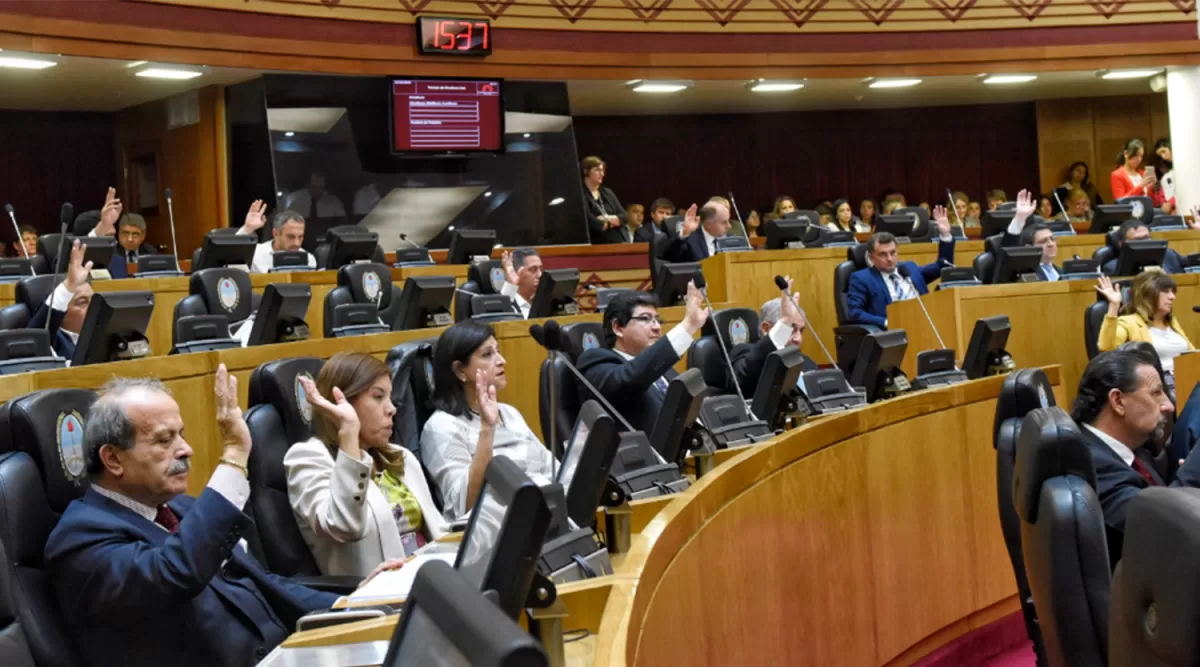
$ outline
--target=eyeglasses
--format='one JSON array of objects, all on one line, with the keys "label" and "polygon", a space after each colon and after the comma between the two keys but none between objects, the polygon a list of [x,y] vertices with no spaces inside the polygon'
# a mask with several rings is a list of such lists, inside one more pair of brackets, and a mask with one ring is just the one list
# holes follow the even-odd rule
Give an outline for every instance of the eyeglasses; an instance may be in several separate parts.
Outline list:
[{"label": "eyeglasses", "polygon": [[655,315],[647,314],[640,314],[642,315],[631,316],[630,320],[635,320],[644,324],[650,324],[656,321],[661,327],[665,322],[663,318]]}]

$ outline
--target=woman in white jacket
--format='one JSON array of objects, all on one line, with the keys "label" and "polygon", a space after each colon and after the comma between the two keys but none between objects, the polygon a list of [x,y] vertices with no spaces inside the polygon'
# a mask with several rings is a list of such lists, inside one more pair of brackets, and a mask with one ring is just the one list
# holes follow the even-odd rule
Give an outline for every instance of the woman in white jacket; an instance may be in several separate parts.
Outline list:
[{"label": "woman in white jacket", "polygon": [[449,527],[434,504],[419,460],[405,448],[390,443],[395,406],[391,402],[392,385],[387,365],[372,356],[355,352],[338,353],[325,363],[315,383],[306,377],[300,380],[313,412],[314,438],[291,446],[285,457],[289,499],[301,531],[324,575],[365,576],[386,561],[406,558],[420,546],[447,533]]}]

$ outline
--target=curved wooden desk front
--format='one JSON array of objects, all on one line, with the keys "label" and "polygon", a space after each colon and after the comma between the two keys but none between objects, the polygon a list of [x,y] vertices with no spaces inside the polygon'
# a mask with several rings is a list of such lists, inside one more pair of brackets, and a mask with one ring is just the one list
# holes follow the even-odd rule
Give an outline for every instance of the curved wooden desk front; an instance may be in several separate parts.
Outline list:
[{"label": "curved wooden desk front", "polygon": [[[1019,610],[1015,584],[999,524],[991,429],[996,400],[1004,378],[990,378],[912,395],[817,421],[735,455],[665,506],[635,540],[617,575],[559,587],[570,614],[564,627],[589,629],[593,636],[568,647],[568,664],[619,667],[762,665],[905,665],[972,629]],[[286,645],[321,645],[389,638],[394,617],[294,635]],[[1057,366],[1046,368],[1058,400],[1063,399]]]}]

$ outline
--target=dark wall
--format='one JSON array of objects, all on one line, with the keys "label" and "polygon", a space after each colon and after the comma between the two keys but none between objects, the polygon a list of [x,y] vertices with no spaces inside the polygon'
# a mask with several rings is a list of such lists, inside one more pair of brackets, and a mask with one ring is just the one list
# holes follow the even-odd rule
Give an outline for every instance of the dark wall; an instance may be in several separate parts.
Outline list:
[{"label": "dark wall", "polygon": [[[17,111],[0,111],[0,204],[12,203],[18,222],[35,226],[43,233],[58,232],[61,203],[69,201],[74,204],[77,213],[102,207],[107,187],[117,185],[114,121],[112,113]],[[6,245],[16,236],[5,214],[0,236]]]},{"label": "dark wall", "polygon": [[1038,152],[1034,103],[953,107],[719,115],[580,117],[574,118],[579,156],[598,155],[608,163],[606,182],[625,204],[649,202],[662,195],[683,206],[732,191],[744,216],[752,208],[769,211],[777,195],[791,195],[804,209],[821,200],[848,196],[855,201],[876,197],[888,187],[901,191],[911,203],[944,201],[946,188],[960,189],[981,202],[987,189],[1002,188],[1012,199],[1021,187],[1038,188]]}]

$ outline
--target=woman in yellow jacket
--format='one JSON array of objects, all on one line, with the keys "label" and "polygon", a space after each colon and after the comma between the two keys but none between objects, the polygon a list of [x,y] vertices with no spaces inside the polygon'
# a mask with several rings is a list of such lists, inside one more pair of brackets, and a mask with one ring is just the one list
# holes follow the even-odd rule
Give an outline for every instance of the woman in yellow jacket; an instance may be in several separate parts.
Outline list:
[{"label": "woman in yellow jacket", "polygon": [[1128,341],[1151,343],[1159,356],[1164,372],[1173,374],[1175,357],[1195,349],[1183,330],[1178,320],[1172,314],[1177,285],[1171,277],[1159,270],[1145,270],[1135,278],[1132,285],[1130,302],[1121,310],[1121,291],[1113,286],[1109,277],[1101,277],[1096,288],[1108,301],[1108,310],[1098,335],[1098,348],[1102,351],[1113,350]]}]

